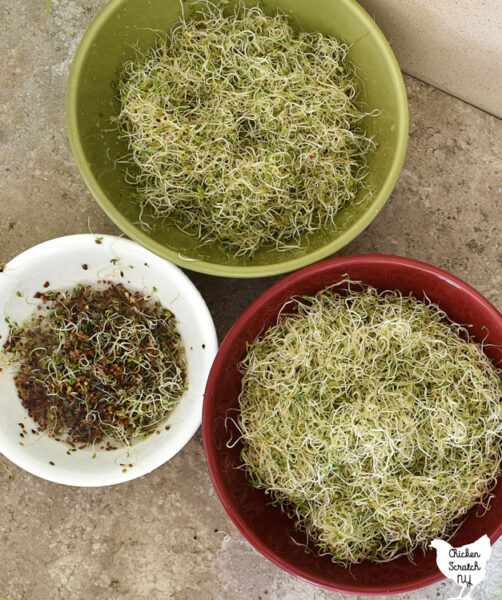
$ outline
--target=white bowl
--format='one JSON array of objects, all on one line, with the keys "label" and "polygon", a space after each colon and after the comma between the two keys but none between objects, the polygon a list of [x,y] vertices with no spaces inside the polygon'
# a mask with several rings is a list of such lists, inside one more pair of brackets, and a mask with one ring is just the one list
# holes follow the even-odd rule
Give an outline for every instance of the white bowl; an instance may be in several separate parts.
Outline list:
[{"label": "white bowl", "polygon": [[[174,313],[186,351],[188,388],[166,422],[171,427],[133,444],[132,448],[109,451],[89,448],[67,454],[68,446],[45,435],[36,435],[31,433],[37,426],[20,402],[14,382],[14,367],[6,367],[0,374],[0,452],[18,466],[39,477],[62,484],[81,486],[100,486],[121,483],[146,474],[169,460],[191,439],[201,423],[204,387],[217,349],[217,337],[210,313],[200,293],[180,269],[131,241],[113,236],[86,234],[58,238],[38,245],[22,253],[7,264],[0,276],[0,343],[5,343],[9,330],[5,316],[21,323],[31,315],[40,301],[33,298],[36,291],[43,291],[45,282],[49,282],[49,289],[70,289],[78,282],[92,283],[104,279],[154,294],[164,306]],[[27,435],[20,437],[21,429],[18,423],[24,423]]]}]

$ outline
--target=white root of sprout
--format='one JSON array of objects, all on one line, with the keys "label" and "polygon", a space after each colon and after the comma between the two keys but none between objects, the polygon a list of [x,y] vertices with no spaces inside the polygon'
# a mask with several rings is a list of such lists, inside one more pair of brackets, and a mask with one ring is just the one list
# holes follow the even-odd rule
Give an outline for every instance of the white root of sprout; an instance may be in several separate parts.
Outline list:
[{"label": "white root of sprout", "polygon": [[333,561],[348,564],[368,559],[381,563],[425,547],[435,537],[450,538],[468,510],[479,503],[486,509],[501,466],[502,410],[502,380],[499,372],[478,344],[468,341],[466,329],[448,321],[446,314],[434,305],[395,293],[380,294],[371,287],[349,292],[325,289],[312,298],[294,300],[295,310],[280,315],[278,322],[251,345],[242,364],[243,376],[238,423],[243,440],[242,460],[253,486],[264,489],[297,523],[322,553],[330,553]]},{"label": "white root of sprout", "polygon": [[361,201],[368,195],[366,157],[375,145],[362,130],[361,121],[366,115],[357,108],[358,86],[356,74],[346,58],[348,47],[332,37],[307,32],[295,33],[285,15],[266,16],[258,5],[247,9],[241,2],[230,16],[224,13],[225,3],[203,1],[189,20],[182,20],[150,50],[125,64],[119,87],[121,111],[116,120],[123,139],[127,141],[131,154],[122,160],[129,164],[128,181],[136,187],[141,211],[140,221],[146,226],[169,220],[186,233],[197,236],[202,244],[217,242],[231,256],[252,256],[261,246],[282,250],[301,247],[304,236],[333,225],[340,209],[362,192]]}]

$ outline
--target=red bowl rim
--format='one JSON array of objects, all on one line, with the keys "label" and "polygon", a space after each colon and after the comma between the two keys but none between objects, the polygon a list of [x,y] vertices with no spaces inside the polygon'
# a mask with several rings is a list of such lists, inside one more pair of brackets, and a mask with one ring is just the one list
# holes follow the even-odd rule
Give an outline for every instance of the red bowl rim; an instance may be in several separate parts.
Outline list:
[{"label": "red bowl rim", "polygon": [[[377,586],[373,587],[345,584],[339,586],[326,579],[313,577],[300,568],[293,567],[285,560],[270,550],[254,533],[243,520],[231,499],[222,481],[217,465],[214,447],[210,441],[211,425],[209,404],[213,402],[213,391],[221,368],[225,363],[228,352],[234,344],[240,329],[251,318],[258,314],[278,290],[330,269],[335,265],[348,269],[352,266],[370,261],[374,264],[404,266],[434,274],[466,292],[475,304],[481,304],[499,320],[502,320],[502,314],[481,294],[466,282],[442,269],[421,261],[399,256],[380,254],[361,254],[331,258],[306,267],[285,277],[260,294],[237,319],[222,342],[210,372],[205,389],[202,424],[203,443],[207,466],[216,492],[225,510],[239,531],[257,551],[281,569],[298,578],[322,588],[344,593],[376,596],[409,592],[439,582],[445,578],[438,569],[433,573],[411,579],[409,583],[404,585]],[[502,534],[502,520],[490,538],[492,545]]]}]

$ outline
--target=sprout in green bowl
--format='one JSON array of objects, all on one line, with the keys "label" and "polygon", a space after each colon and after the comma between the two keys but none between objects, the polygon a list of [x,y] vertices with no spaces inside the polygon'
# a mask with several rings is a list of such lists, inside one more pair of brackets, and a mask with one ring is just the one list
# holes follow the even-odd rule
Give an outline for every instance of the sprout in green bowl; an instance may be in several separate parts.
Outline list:
[{"label": "sprout in green bowl", "polygon": [[152,222],[171,220],[185,233],[197,237],[202,244],[218,243],[231,256],[252,256],[262,247],[282,251],[301,247],[307,236],[335,225],[335,218],[340,209],[370,187],[363,185],[368,172],[367,155],[375,146],[360,123],[367,116],[359,107],[361,82],[346,55],[348,47],[334,37],[315,32],[294,32],[288,17],[280,12],[268,17],[260,6],[248,7],[240,2],[228,13],[225,2],[197,2],[190,19],[183,19],[153,47],[125,64],[119,87],[121,111],[116,121],[131,153],[124,159],[129,162],[128,179],[136,188],[135,199],[141,207],[140,222],[148,228]]}]

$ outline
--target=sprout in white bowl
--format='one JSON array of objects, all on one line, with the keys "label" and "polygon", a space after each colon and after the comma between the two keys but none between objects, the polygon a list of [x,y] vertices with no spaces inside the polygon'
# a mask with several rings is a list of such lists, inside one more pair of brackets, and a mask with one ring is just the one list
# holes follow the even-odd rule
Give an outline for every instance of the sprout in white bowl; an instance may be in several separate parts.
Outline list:
[{"label": "sprout in white bowl", "polygon": [[[12,322],[24,323],[41,307],[51,305],[42,290],[61,290],[69,299],[76,287],[83,286],[88,293],[98,289],[126,289],[139,297],[149,299],[176,317],[174,343],[179,346],[179,374],[182,387],[164,415],[159,414],[158,427],[150,427],[158,434],[131,436],[124,444],[100,443],[73,451],[71,446],[50,436],[47,432],[38,433],[39,423],[30,418],[19,397],[15,382],[16,375],[19,371],[19,362],[7,363],[8,355],[4,353],[4,367],[0,374],[0,387],[2,408],[0,416],[0,451],[17,465],[36,475],[49,480],[70,485],[93,486],[108,485],[123,482],[145,474],[167,461],[187,443],[200,425],[204,385],[217,348],[216,332],[209,312],[197,289],[179,269],[131,241],[109,236],[77,235],[48,241],[28,250],[8,263],[0,276],[1,341],[5,346],[13,329]],[[181,360],[181,347],[185,351]]]}]

